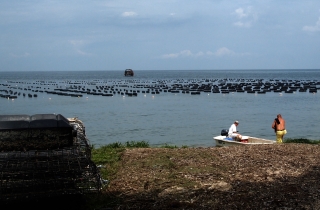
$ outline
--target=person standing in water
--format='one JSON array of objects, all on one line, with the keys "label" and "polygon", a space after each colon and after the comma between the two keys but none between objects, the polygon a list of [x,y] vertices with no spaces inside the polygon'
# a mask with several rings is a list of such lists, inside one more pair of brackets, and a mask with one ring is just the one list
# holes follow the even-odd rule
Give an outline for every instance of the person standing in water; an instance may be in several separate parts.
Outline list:
[{"label": "person standing in water", "polygon": [[276,134],[276,142],[279,143],[283,143],[283,138],[286,133],[287,133],[286,128],[286,121],[282,118],[281,114],[278,114],[276,119],[275,117],[275,119],[272,124],[272,128],[273,128]]}]

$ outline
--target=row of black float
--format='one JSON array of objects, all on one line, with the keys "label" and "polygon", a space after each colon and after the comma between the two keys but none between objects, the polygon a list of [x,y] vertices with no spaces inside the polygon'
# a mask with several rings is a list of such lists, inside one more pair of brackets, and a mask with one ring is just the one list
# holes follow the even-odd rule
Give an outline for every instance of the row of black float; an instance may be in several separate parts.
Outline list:
[{"label": "row of black float", "polygon": [[0,91],[0,97],[11,99],[17,98],[21,95],[25,97],[37,97],[38,92],[43,93],[75,97],[83,97],[84,94],[88,95],[109,96],[113,96],[117,94],[129,96],[136,96],[140,93],[145,94],[159,94],[162,92],[191,94],[192,95],[198,95],[202,92],[207,93],[218,93],[225,94],[238,92],[239,93],[245,93],[264,94],[268,92],[288,93],[301,92],[317,93],[317,90],[320,89],[320,82],[315,80],[311,81],[285,80],[271,80],[265,81],[262,79],[238,79],[234,80],[230,79],[211,80],[205,79],[200,80],[182,80],[168,81],[164,80],[154,81],[126,81],[122,80],[116,81],[103,81],[95,80],[94,82],[78,81],[74,82],[70,81],[60,83],[52,81],[36,81],[32,83],[17,82],[11,81],[0,85],[4,87]]}]

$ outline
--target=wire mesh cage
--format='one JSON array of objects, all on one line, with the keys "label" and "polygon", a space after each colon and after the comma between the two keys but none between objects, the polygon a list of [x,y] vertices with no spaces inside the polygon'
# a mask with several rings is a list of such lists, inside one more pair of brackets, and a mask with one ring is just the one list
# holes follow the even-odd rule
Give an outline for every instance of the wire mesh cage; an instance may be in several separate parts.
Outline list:
[{"label": "wire mesh cage", "polygon": [[85,128],[83,122],[76,118],[65,118],[60,115],[49,115],[26,116],[8,116],[0,115],[0,202],[10,202],[18,200],[26,200],[65,195],[96,193],[100,192],[103,183],[102,183],[98,167],[91,161],[91,152],[90,143],[85,134]]}]

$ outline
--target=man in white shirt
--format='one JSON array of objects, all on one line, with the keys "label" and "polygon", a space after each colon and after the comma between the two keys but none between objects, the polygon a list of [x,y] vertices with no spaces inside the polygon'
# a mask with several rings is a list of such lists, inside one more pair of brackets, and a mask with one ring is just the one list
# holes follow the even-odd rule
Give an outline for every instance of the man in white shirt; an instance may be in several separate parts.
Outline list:
[{"label": "man in white shirt", "polygon": [[228,137],[231,137],[232,139],[240,141],[242,138],[242,136],[238,133],[237,128],[237,126],[240,124],[238,123],[240,122],[236,121],[230,126],[228,134]]}]

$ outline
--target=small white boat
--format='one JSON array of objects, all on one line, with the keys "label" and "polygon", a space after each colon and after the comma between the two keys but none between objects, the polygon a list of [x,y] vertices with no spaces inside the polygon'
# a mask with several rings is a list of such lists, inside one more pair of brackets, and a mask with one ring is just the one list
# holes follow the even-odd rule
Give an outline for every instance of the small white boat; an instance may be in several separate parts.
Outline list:
[{"label": "small white boat", "polygon": [[261,138],[254,137],[248,136],[243,136],[241,141],[236,141],[231,138],[225,137],[227,136],[220,136],[222,135],[214,137],[213,138],[215,141],[217,147],[232,146],[252,145],[263,144],[272,144],[277,143],[273,140],[269,140]]},{"label": "small white boat", "polygon": [[242,136],[242,139],[239,141],[234,139],[230,137],[228,137],[228,131],[227,129],[223,129],[221,132],[220,136],[213,137],[214,142],[215,140],[216,146],[217,147],[236,146],[254,145],[261,144],[275,144],[276,142],[276,141],[249,136]]},{"label": "small white boat", "polygon": [[242,146],[249,145],[268,144],[275,144],[276,142],[277,141],[260,138],[248,136],[242,136],[242,137],[241,141],[237,141],[227,136],[226,130],[222,130],[221,133],[221,135],[213,137],[217,147],[234,146]]}]

